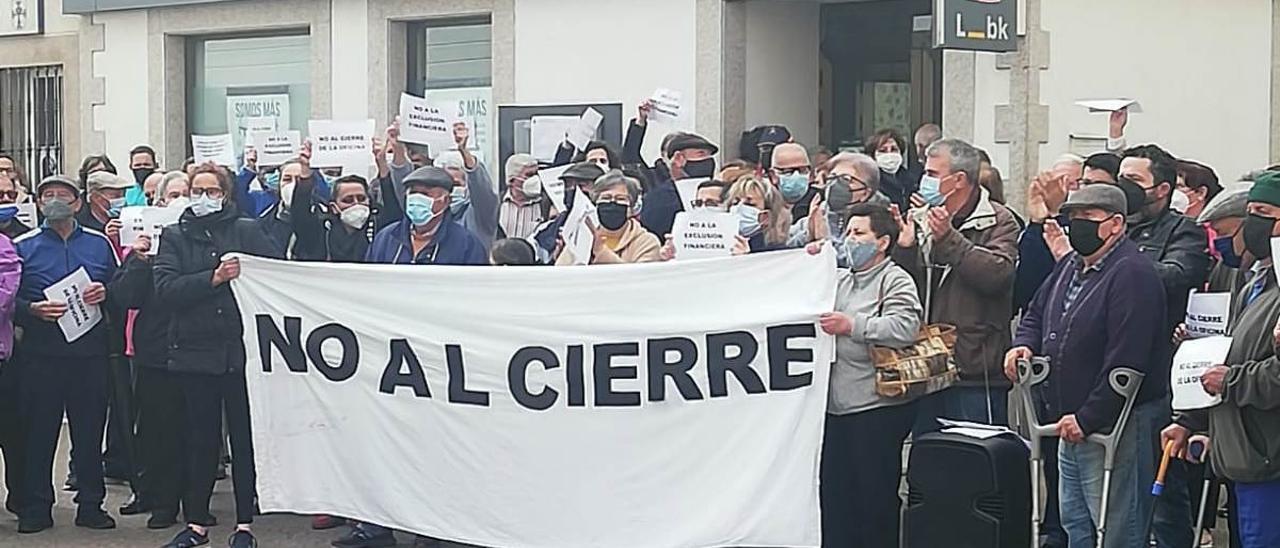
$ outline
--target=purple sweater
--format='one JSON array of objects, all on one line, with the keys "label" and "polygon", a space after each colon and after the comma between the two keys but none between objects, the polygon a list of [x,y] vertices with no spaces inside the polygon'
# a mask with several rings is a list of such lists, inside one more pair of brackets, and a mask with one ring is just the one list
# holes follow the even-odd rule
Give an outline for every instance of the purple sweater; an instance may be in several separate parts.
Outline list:
[{"label": "purple sweater", "polygon": [[1110,429],[1122,408],[1123,400],[1109,387],[1109,372],[1118,367],[1128,367],[1146,373],[1137,401],[1142,403],[1163,397],[1167,392],[1169,375],[1164,344],[1169,336],[1165,331],[1165,296],[1163,287],[1151,261],[1140,253],[1136,245],[1126,238],[1103,261],[1100,268],[1087,276],[1071,308],[1064,313],[1065,297],[1074,275],[1080,270],[1081,259],[1074,252],[1057,263],[1051,275],[1038,290],[1020,324],[1012,346],[1028,346],[1035,355],[1051,357],[1050,376],[1043,392],[1054,417],[1040,417],[1043,422],[1074,412],[1081,428],[1087,434]]},{"label": "purple sweater", "polygon": [[14,331],[13,320],[15,309],[15,301],[21,279],[21,263],[15,248],[7,236],[0,235],[0,361],[11,357],[14,344]]}]

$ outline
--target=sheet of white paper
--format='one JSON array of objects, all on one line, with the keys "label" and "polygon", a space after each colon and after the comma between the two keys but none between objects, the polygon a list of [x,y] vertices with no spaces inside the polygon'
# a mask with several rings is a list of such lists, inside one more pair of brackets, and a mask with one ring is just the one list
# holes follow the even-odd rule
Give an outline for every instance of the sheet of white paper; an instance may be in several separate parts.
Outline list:
[{"label": "sheet of white paper", "polygon": [[1200,380],[1202,375],[1209,369],[1224,362],[1229,351],[1232,339],[1223,335],[1203,338],[1186,340],[1179,347],[1174,358],[1171,377],[1171,384],[1173,400],[1172,405],[1173,409],[1182,411],[1209,408],[1221,402],[1221,396],[1212,396],[1205,392]]},{"label": "sheet of white paper", "polygon": [[[1280,257],[1277,253],[1280,253],[1280,237],[1276,237],[1271,239],[1271,243],[1272,257]],[[1277,277],[1278,280],[1280,280],[1280,268],[1273,268],[1273,271]]]},{"label": "sheet of white paper", "polygon": [[35,204],[31,202],[24,202],[17,204],[11,204],[0,206],[0,209],[5,208],[11,208],[16,209],[15,219],[28,227],[36,227],[36,214],[37,208]]},{"label": "sheet of white paper", "polygon": [[572,254],[575,265],[584,265],[589,263],[594,242],[594,236],[586,223],[591,222],[599,226],[596,217],[596,206],[589,200],[584,199],[580,200],[575,199],[573,207],[566,218],[562,234],[565,245],[564,251]]},{"label": "sheet of white paper", "polygon": [[313,120],[309,122],[309,133],[312,143],[311,165],[313,168],[340,167],[373,162],[371,141],[374,134],[374,120],[368,120],[351,122],[324,120]]},{"label": "sheet of white paper", "polygon": [[1113,112],[1127,109],[1131,113],[1142,113],[1142,107],[1138,100],[1121,98],[1119,99],[1101,99],[1081,100],[1074,102],[1078,106],[1086,107],[1091,113],[1104,112]]},{"label": "sheet of white paper", "polygon": [[564,196],[565,198],[565,187],[564,182],[561,178],[562,174],[573,164],[568,164],[558,167],[541,169],[538,174],[544,188],[551,199],[557,211],[561,212],[565,211]]},{"label": "sheet of white paper", "polygon": [[249,135],[246,145],[255,148],[258,156],[257,161],[259,166],[278,166],[298,156],[300,152],[302,140],[300,131],[285,131],[283,132],[256,132]]},{"label": "sheet of white paper", "polygon": [[735,214],[721,211],[703,210],[690,210],[677,213],[672,230],[673,244],[675,248],[675,258],[681,260],[731,256],[737,234],[739,223]]},{"label": "sheet of white paper", "polygon": [[940,430],[944,433],[961,435],[975,439],[984,440],[1009,433],[997,430],[963,427],[950,427]]},{"label": "sheet of white paper", "polygon": [[708,178],[691,178],[675,181],[675,182],[682,206],[686,210],[690,210],[694,207],[693,203],[696,198],[697,190],[699,185],[709,180]]},{"label": "sheet of white paper", "polygon": [[1189,298],[1185,320],[1186,330],[1190,338],[1226,335],[1230,311],[1230,293],[1226,292],[1208,293],[1199,293],[1192,289]]},{"label": "sheet of white paper", "polygon": [[430,105],[427,100],[403,92],[400,101],[400,139],[405,142],[428,145],[432,156],[438,155],[442,151],[455,148],[455,142],[453,138],[453,125],[457,119],[449,112],[437,106]]},{"label": "sheet of white paper", "polygon": [[595,136],[600,124],[603,119],[603,115],[593,108],[589,107],[582,115],[577,123],[569,133],[568,138],[569,142],[574,145],[577,150],[584,150],[589,143]]},{"label": "sheet of white paper", "polygon": [[652,103],[652,109],[649,116],[649,120],[668,125],[678,125],[683,115],[682,108],[682,96],[681,92],[663,88],[659,88],[655,91],[650,99]]},{"label": "sheet of white paper", "polygon": [[535,116],[530,119],[530,153],[541,162],[550,162],[554,161],[557,150],[564,141],[568,133],[579,124],[580,118],[573,116]]},{"label": "sheet of white paper", "polygon": [[212,162],[218,165],[234,168],[236,163],[233,138],[230,134],[214,135],[193,135],[191,137],[194,161],[198,165],[208,162]]},{"label": "sheet of white paper", "polygon": [[68,343],[74,342],[90,330],[103,318],[99,305],[89,305],[84,302],[83,293],[92,282],[85,269],[81,267],[65,278],[51,285],[44,290],[44,294],[47,300],[65,302],[68,307],[67,312],[58,319],[57,323],[63,332]]},{"label": "sheet of white paper", "polygon": [[133,206],[123,208],[120,217],[121,224],[120,241],[121,246],[131,246],[141,234],[151,237],[151,246],[148,255],[155,255],[159,249],[160,237],[163,228],[177,222],[182,212],[181,209],[166,207]]}]

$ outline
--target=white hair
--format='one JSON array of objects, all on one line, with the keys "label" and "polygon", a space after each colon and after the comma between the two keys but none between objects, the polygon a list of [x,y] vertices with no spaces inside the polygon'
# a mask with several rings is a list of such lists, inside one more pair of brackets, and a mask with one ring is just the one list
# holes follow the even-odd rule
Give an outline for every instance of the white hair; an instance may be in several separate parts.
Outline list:
[{"label": "white hair", "polygon": [[1078,155],[1070,153],[1065,153],[1056,159],[1053,164],[1054,167],[1064,164],[1071,164],[1075,166],[1083,166],[1085,159]]},{"label": "white hair", "polygon": [[180,180],[189,185],[189,178],[185,172],[176,170],[165,173],[155,189],[155,194],[157,201],[167,193],[167,188],[172,182]]},{"label": "white hair", "polygon": [[465,164],[461,152],[456,150],[448,150],[440,153],[435,159],[433,163],[436,167],[446,168],[465,169]]}]

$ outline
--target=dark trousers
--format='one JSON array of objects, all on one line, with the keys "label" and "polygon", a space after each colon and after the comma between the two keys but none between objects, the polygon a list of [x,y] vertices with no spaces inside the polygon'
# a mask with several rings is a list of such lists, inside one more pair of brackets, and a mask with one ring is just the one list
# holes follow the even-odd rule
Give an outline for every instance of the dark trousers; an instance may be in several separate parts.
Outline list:
[{"label": "dark trousers", "polygon": [[135,399],[138,409],[137,432],[138,450],[137,455],[139,463],[146,472],[142,477],[140,493],[150,503],[154,514],[170,517],[177,517],[179,501],[185,485],[185,462],[183,449],[187,434],[184,428],[186,411],[181,384],[177,376],[166,369],[142,365],[136,368],[136,380]]},{"label": "dark trousers", "polygon": [[106,434],[106,445],[103,453],[104,473],[112,477],[129,481],[132,489],[135,493],[139,491],[138,486],[133,484],[139,472],[135,469],[134,446],[134,430],[137,411],[135,407],[133,392],[134,381],[131,361],[123,357],[116,357],[110,360],[108,403],[109,409]]},{"label": "dark trousers", "polygon": [[5,506],[8,511],[16,513],[21,506],[19,500],[21,495],[22,457],[21,445],[22,437],[19,397],[20,392],[18,380],[19,371],[15,361],[0,362],[0,450],[4,463],[4,481],[7,494]]},{"label": "dark trousers", "polygon": [[820,478],[823,548],[898,548],[899,542],[901,499],[899,494],[902,466],[902,446],[916,418],[916,402],[846,415],[827,415]]},{"label": "dark trousers", "polygon": [[22,408],[23,450],[23,472],[20,516],[27,519],[42,520],[49,519],[54,501],[52,470],[64,412],[68,418],[72,448],[72,455],[80,489],[76,499],[82,511],[100,509],[105,493],[102,471],[101,450],[106,417],[107,361],[105,356],[83,357],[57,357],[26,354],[19,364],[20,404]]},{"label": "dark trousers", "polygon": [[187,433],[185,452],[186,463],[189,474],[181,500],[186,521],[199,525],[210,525],[209,504],[216,478],[221,440],[222,412],[225,406],[227,425],[231,445],[233,485],[238,525],[252,523],[256,510],[256,476],[250,426],[249,406],[244,374],[240,372],[221,375],[177,374],[186,409],[185,428]]}]

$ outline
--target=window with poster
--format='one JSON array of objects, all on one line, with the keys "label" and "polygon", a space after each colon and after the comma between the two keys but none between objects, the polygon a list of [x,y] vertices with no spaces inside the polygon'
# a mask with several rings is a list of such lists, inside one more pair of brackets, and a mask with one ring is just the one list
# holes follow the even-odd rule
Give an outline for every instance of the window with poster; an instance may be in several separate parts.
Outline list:
[{"label": "window with poster", "polygon": [[247,137],[252,133],[294,130],[305,131],[311,108],[311,58],[310,37],[303,28],[295,33],[204,37],[194,37],[189,40],[187,50],[187,81],[189,85],[187,96],[187,124],[189,133],[201,135],[231,134],[238,159],[242,154]]},{"label": "window with poster", "polygon": [[492,169],[494,156],[492,86],[492,25],[489,16],[478,17],[435,19],[413,23],[408,29],[407,93],[424,97],[433,105],[467,123],[471,129],[470,149],[474,155]]}]

